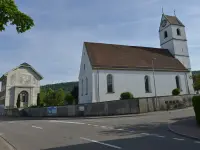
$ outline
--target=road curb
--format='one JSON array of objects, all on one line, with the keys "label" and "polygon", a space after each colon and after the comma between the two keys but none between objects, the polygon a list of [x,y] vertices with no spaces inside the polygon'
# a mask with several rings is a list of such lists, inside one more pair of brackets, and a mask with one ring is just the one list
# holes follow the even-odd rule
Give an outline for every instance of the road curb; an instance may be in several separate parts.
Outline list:
[{"label": "road curb", "polygon": [[193,136],[188,135],[183,133],[178,132],[172,128],[170,124],[168,122],[168,128],[170,132],[171,130],[171,132],[181,136],[195,140],[196,140],[200,141],[200,138]]},{"label": "road curb", "polygon": [[2,141],[8,148],[8,150],[17,150],[14,145],[13,145],[3,137],[1,135],[0,137],[0,141]]}]

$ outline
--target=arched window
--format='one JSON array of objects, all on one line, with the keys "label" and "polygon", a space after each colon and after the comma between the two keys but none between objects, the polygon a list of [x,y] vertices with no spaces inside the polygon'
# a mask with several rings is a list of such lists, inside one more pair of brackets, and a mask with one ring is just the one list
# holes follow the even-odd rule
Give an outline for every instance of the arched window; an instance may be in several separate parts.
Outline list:
[{"label": "arched window", "polygon": [[181,32],[180,29],[177,29],[177,35],[180,36],[181,36]]},{"label": "arched window", "polygon": [[175,77],[176,83],[176,87],[181,90],[180,79],[180,77],[178,76]]},{"label": "arched window", "polygon": [[110,74],[108,74],[107,77],[107,92],[109,93],[113,93],[113,76]]},{"label": "arched window", "polygon": [[88,78],[86,76],[86,96],[88,93]]},{"label": "arched window", "polygon": [[83,80],[82,78],[81,85],[81,95],[83,95]]},{"label": "arched window", "polygon": [[150,80],[149,76],[145,76],[144,79],[145,85],[145,89],[146,93],[150,93],[151,92],[150,87]]},{"label": "arched window", "polygon": [[166,30],[164,33],[164,38],[167,38],[168,36],[168,34]]}]

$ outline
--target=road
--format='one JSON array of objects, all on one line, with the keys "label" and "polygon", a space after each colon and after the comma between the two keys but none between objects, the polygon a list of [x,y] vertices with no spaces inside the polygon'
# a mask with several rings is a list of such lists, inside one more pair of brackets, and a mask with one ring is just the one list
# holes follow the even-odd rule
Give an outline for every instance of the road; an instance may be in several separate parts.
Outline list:
[{"label": "road", "polygon": [[170,132],[167,127],[168,124],[187,117],[194,116],[194,111],[191,108],[185,109],[167,112],[155,112],[147,114],[120,116],[102,117],[80,118],[59,118],[27,119],[19,118],[21,119],[1,118],[0,121],[0,135],[7,140],[18,150],[81,150],[85,149],[90,150],[116,150],[114,149],[131,150],[135,149],[138,150],[173,150],[177,149],[188,150],[190,149],[195,150],[200,150],[200,141],[193,140],[176,135]]}]

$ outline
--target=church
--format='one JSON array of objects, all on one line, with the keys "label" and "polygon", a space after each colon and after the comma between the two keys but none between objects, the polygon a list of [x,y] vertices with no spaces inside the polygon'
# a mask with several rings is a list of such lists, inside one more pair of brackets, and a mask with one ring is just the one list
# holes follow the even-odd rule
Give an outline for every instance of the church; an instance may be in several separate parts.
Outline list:
[{"label": "church", "polygon": [[116,100],[119,100],[121,92],[131,92],[136,97],[145,97],[168,96],[172,95],[172,89],[179,88],[181,92],[180,95],[190,94],[194,94],[193,84],[190,61],[190,57],[189,57],[187,41],[184,24],[179,20],[177,16],[171,16],[163,14],[162,15],[159,31],[160,43],[160,48],[133,46],[112,44],[98,43],[84,42],[79,75],[79,104],[88,103],[92,103]]},{"label": "church", "polygon": [[7,108],[16,108],[17,106],[17,101],[19,101],[18,107],[22,108],[27,107],[33,105],[37,105],[37,97],[40,92],[40,80],[44,78],[32,67],[32,66],[27,63],[23,63],[18,66],[4,74],[0,79],[1,84],[0,101],[0,105],[6,106],[4,107]]}]

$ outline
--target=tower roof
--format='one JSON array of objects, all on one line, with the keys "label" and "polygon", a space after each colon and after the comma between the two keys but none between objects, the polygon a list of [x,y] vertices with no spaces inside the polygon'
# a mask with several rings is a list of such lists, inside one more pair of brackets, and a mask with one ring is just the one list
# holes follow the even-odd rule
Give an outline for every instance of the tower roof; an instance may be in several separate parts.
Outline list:
[{"label": "tower roof", "polygon": [[185,27],[181,21],[175,16],[171,16],[163,14],[168,21],[171,25],[177,25]]}]

